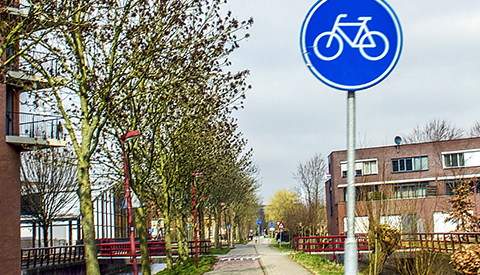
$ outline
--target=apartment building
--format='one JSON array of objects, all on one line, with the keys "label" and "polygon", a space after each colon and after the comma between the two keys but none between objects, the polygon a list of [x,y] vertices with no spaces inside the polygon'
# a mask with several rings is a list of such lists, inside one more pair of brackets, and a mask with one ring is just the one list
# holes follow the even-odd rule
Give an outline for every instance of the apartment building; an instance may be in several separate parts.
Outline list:
[{"label": "apartment building", "polygon": [[[457,140],[383,146],[357,149],[355,165],[356,183],[356,233],[366,232],[368,228],[368,212],[372,211],[384,223],[388,223],[400,229],[404,232],[443,232],[455,230],[455,224],[444,221],[453,207],[447,201],[454,196],[454,190],[460,181],[466,182],[472,186],[472,200],[478,203],[477,193],[480,192],[480,138],[468,138]],[[328,225],[329,235],[345,234],[347,230],[346,221],[347,205],[346,201],[347,183],[347,154],[346,150],[331,152],[328,157],[329,171],[331,178],[326,181],[326,201]],[[476,206],[473,213],[477,214]]]},{"label": "apartment building", "polygon": [[[20,99],[23,92],[27,90],[45,88],[45,84],[38,75],[36,75],[23,64],[21,59],[17,59],[15,62],[11,63],[0,72],[0,134],[0,191],[0,262],[2,266],[2,274],[21,274],[21,266],[20,213],[20,204],[21,198],[20,189],[21,185],[20,176],[20,155],[23,150],[35,150],[55,146],[65,146],[66,142],[61,138],[62,126],[59,117],[23,112],[20,103]],[[26,15],[25,11],[19,8],[18,1],[5,1],[0,4],[0,14],[3,20],[15,20]],[[1,58],[2,64],[15,53],[12,47],[8,46]],[[0,43],[4,43],[4,39],[0,35]]]}]

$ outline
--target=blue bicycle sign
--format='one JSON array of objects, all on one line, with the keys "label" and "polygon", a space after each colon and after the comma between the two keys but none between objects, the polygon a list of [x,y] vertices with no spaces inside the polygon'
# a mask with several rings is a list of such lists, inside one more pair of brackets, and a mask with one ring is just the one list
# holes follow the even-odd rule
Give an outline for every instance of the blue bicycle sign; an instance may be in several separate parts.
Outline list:
[{"label": "blue bicycle sign", "polygon": [[301,44],[304,61],[315,76],[328,85],[341,90],[359,90],[368,88],[380,82],[393,70],[400,56],[402,45],[402,39],[400,25],[396,16],[389,6],[381,0],[319,0],[309,12],[302,27]]}]

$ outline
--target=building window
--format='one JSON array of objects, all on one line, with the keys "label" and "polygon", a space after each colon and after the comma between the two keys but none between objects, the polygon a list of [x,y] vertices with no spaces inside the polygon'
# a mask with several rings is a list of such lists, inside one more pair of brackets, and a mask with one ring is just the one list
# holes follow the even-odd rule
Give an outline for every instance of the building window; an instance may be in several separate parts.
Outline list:
[{"label": "building window", "polygon": [[415,157],[411,158],[393,159],[392,160],[392,172],[394,173],[401,172],[422,171],[428,170],[428,157]]},{"label": "building window", "polygon": [[416,213],[414,214],[402,214],[401,217],[401,223],[402,233],[414,233],[418,232],[417,229],[417,224],[418,218]]},{"label": "building window", "polygon": [[[461,181],[451,180],[447,181],[445,181],[445,195],[448,196],[455,196],[455,190],[461,183]],[[476,193],[479,194],[480,194],[480,181],[476,180],[478,181],[470,181],[467,183],[471,188],[472,193],[475,193],[475,187],[476,189]]]},{"label": "building window", "polygon": [[454,190],[455,190],[457,185],[456,182],[457,181],[445,181],[445,195],[449,196],[453,196],[455,195]]},{"label": "building window", "polygon": [[[374,160],[357,160],[355,163],[355,176],[373,175],[378,174],[378,170],[377,161],[376,159]],[[342,177],[347,177],[347,162],[341,162]]]},{"label": "building window", "polygon": [[405,184],[401,184],[394,186],[394,198],[396,199],[417,198],[422,198],[426,197],[427,191],[428,182],[426,183],[421,183]]},{"label": "building window", "polygon": [[446,168],[459,167],[463,167],[465,166],[465,162],[464,153],[455,153],[453,154],[447,154],[443,155],[444,157],[444,165]]}]

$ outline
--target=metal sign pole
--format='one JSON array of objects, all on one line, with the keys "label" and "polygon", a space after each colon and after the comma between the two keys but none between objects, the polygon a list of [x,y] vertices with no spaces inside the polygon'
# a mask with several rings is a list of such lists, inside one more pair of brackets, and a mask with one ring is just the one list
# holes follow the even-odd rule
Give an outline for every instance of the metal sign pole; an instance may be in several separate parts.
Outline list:
[{"label": "metal sign pole", "polygon": [[347,108],[347,227],[347,238],[345,242],[345,253],[344,257],[345,271],[345,275],[356,275],[358,267],[357,248],[357,243],[355,237],[355,198],[356,200],[355,191],[355,141],[355,91],[348,91]]}]

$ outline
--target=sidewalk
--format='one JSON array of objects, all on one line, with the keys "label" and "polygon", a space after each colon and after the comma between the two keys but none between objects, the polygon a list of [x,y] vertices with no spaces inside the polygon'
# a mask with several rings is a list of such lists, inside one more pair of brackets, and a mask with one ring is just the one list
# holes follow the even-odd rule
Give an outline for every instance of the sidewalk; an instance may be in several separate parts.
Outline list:
[{"label": "sidewalk", "polygon": [[214,270],[206,273],[210,275],[227,274],[238,274],[267,275],[286,274],[305,275],[312,274],[300,265],[295,262],[288,257],[288,253],[281,253],[273,249],[268,246],[271,240],[260,237],[257,244],[253,241],[252,241],[245,245],[238,245],[225,256],[219,256],[219,261],[214,265]]}]

